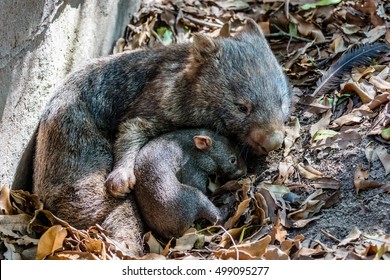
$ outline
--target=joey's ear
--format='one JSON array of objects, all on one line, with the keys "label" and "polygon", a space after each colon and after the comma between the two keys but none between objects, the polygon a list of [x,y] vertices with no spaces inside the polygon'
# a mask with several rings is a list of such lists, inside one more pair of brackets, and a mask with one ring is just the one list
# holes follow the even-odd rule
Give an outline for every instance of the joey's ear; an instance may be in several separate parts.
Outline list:
[{"label": "joey's ear", "polygon": [[207,151],[208,150],[212,147],[212,140],[210,137],[201,135],[198,135],[193,137],[196,148]]},{"label": "joey's ear", "polygon": [[195,59],[199,62],[207,60],[209,58],[214,55],[218,52],[219,48],[218,42],[214,39],[204,35],[200,34],[194,34],[193,37],[193,41],[192,52]]},{"label": "joey's ear", "polygon": [[263,32],[259,26],[253,19],[249,18],[247,18],[245,27],[239,32],[238,37],[241,35],[249,34],[259,36],[264,37],[264,36]]}]

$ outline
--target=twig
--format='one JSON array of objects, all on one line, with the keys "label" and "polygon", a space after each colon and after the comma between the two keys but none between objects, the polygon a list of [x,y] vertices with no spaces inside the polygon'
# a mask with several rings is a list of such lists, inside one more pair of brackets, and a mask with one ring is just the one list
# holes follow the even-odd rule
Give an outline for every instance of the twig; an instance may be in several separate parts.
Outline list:
[{"label": "twig", "polygon": [[184,17],[183,15],[183,19],[187,19],[187,20],[191,21],[196,24],[202,25],[213,28],[220,28],[223,26],[220,24],[218,24],[205,21],[195,18],[189,15],[185,15]]},{"label": "twig", "polygon": [[342,241],[340,240],[331,234],[327,231],[323,229],[319,230],[326,236],[335,241],[339,243]]},{"label": "twig", "polygon": [[308,42],[309,42],[313,41],[302,37],[290,34],[284,31],[277,26],[278,25],[272,24],[272,26],[276,28],[279,32],[278,33],[274,33],[266,35],[267,38],[278,37],[284,36],[301,41]]}]

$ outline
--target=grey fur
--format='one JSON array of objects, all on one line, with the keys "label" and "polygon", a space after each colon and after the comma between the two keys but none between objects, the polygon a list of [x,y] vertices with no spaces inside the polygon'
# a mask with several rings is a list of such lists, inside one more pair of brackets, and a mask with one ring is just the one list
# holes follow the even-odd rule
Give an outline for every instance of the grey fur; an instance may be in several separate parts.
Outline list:
[{"label": "grey fur", "polygon": [[[142,249],[140,241],[142,226],[133,195],[128,193],[135,183],[134,164],[138,152],[147,141],[166,132],[188,127],[205,127],[250,146],[259,154],[281,147],[284,134],[284,123],[289,116],[290,90],[283,72],[256,23],[249,20],[246,29],[233,38],[213,39],[199,35],[194,37],[194,43],[178,45],[111,56],[94,62],[71,74],[59,85],[41,118],[37,134],[34,164],[33,190],[42,200],[46,207],[75,226],[85,228],[96,223],[108,225],[111,233],[121,235],[117,238],[129,244],[134,244],[134,253],[138,254]],[[128,221],[107,218],[123,206],[124,202],[128,209],[119,216],[129,217]],[[117,197],[128,197],[125,202],[114,198],[110,194]],[[118,225],[112,225],[108,221],[117,221]],[[123,226],[122,233],[116,231]]]},{"label": "grey fur", "polygon": [[[134,190],[135,196],[144,222],[152,229],[165,238],[179,237],[192,225],[195,220],[202,218],[206,219],[213,223],[219,223],[223,220],[220,211],[206,196],[209,175],[213,174],[224,175],[231,179],[238,178],[246,174],[246,166],[238,151],[232,147],[226,138],[209,130],[199,129],[181,130],[165,134],[150,141],[142,148],[136,158],[135,173],[137,180]],[[200,147],[195,144],[196,138],[211,139],[208,147]]]}]

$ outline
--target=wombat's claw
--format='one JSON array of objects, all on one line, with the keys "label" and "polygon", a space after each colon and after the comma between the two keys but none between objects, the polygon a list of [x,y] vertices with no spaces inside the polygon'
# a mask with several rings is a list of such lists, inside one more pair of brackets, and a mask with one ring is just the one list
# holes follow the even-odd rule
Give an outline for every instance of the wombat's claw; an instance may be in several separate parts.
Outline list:
[{"label": "wombat's claw", "polygon": [[125,198],[131,190],[134,184],[131,184],[131,179],[123,173],[114,171],[109,174],[105,183],[106,187],[108,191],[113,197],[120,198]]}]

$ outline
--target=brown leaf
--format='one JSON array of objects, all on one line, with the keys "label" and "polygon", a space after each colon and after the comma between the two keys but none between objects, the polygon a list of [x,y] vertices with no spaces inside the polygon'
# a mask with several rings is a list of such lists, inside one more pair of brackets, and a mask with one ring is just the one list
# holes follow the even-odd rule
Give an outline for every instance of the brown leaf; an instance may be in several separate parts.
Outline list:
[{"label": "brown leaf", "polygon": [[311,183],[316,189],[333,189],[338,190],[341,186],[341,182],[333,178],[327,177],[322,177],[318,179]]},{"label": "brown leaf", "polygon": [[320,120],[312,125],[311,124],[310,130],[310,134],[312,138],[317,131],[321,130],[326,129],[329,127],[330,120],[333,113],[332,114],[332,110],[327,110],[322,116]]},{"label": "brown leaf", "polygon": [[300,126],[299,119],[296,117],[291,117],[291,121],[287,124],[286,129],[286,135],[284,141],[284,157],[286,157],[290,152],[296,140],[296,139],[300,137]]},{"label": "brown leaf", "polygon": [[[194,228],[189,228],[183,235],[183,236],[178,239],[176,239],[176,245],[174,248],[175,250],[180,251],[185,251],[190,250],[192,249],[199,238],[199,236]],[[163,251],[162,247],[161,250],[159,253]]]},{"label": "brown leaf", "polygon": [[312,180],[316,180],[322,178],[323,176],[323,174],[319,171],[315,169],[311,166],[307,165],[308,166],[304,166],[303,163],[299,163],[297,166],[299,172],[302,177]]},{"label": "brown leaf", "polygon": [[234,228],[230,229],[222,234],[221,241],[219,244],[220,247],[226,248],[232,244],[234,244],[235,240],[238,240],[243,231],[245,227],[246,226],[243,226],[239,228]]},{"label": "brown leaf", "polygon": [[390,172],[390,155],[387,151],[387,149],[383,146],[378,146],[374,151],[378,157],[382,164],[385,169],[386,174],[387,176]]},{"label": "brown leaf", "polygon": [[269,248],[264,255],[264,259],[267,260],[288,260],[290,259],[288,255],[289,254],[287,254],[277,247],[272,247],[274,248]]},{"label": "brown leaf", "polygon": [[275,243],[276,240],[277,241],[280,243],[281,243],[286,240],[287,235],[287,231],[286,230],[281,223],[279,217],[277,217],[277,219],[273,226],[272,225],[272,229],[271,233],[272,241],[270,242]]},{"label": "brown leaf", "polygon": [[255,242],[252,242],[230,247],[229,249],[221,249],[213,252],[214,255],[221,259],[225,260],[229,259],[250,260],[260,259],[260,258],[266,251],[269,244],[272,238],[268,235],[263,238]]},{"label": "brown leaf", "polygon": [[342,240],[338,245],[338,247],[347,245],[357,240],[361,237],[362,233],[357,227],[354,227],[345,239]]},{"label": "brown leaf", "polygon": [[64,240],[67,235],[67,230],[63,227],[59,225],[55,225],[51,227],[40,237],[38,244],[36,259],[41,260],[50,255],[57,250],[61,248]]},{"label": "brown leaf", "polygon": [[348,92],[349,93],[353,92],[357,94],[362,101],[363,103],[367,103],[371,102],[374,98],[375,96],[375,92],[371,93],[371,92],[365,89],[363,84],[355,82],[347,82],[340,91],[340,95],[341,94]]},{"label": "brown leaf", "polygon": [[356,194],[357,194],[362,190],[366,190],[380,187],[382,185],[381,184],[375,181],[369,180],[365,180],[368,178],[369,174],[368,170],[363,170],[360,164],[354,174],[354,183]]},{"label": "brown leaf", "polygon": [[3,184],[0,191],[0,206],[1,214],[4,215],[9,215],[13,214],[13,209],[10,200],[10,193],[9,188],[5,185]]},{"label": "brown leaf", "polygon": [[240,202],[234,215],[228,219],[229,220],[225,223],[224,228],[229,229],[233,228],[233,226],[235,226],[238,221],[243,214],[248,211],[249,204],[251,200],[251,198],[249,198],[245,200],[241,202]]}]

